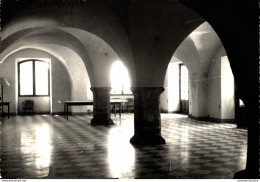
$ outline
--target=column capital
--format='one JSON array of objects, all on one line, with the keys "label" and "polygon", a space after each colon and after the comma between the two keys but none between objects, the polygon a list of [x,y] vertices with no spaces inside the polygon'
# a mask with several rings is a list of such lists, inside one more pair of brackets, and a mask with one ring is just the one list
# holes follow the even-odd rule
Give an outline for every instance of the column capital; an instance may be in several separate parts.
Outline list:
[{"label": "column capital", "polygon": [[102,92],[103,91],[104,92],[109,91],[110,92],[112,88],[110,87],[92,87],[90,88],[92,92]]},{"label": "column capital", "polygon": [[132,87],[130,88],[134,95],[134,96],[149,97],[156,97],[160,96],[161,93],[165,90],[164,87]]}]

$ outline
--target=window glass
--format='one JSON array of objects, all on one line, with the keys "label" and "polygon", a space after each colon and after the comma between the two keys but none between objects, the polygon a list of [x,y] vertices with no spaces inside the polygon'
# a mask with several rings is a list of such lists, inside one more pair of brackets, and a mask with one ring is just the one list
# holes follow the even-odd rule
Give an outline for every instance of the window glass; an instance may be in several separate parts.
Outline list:
[{"label": "window glass", "polygon": [[19,82],[20,90],[19,94],[22,96],[26,96],[45,95],[49,95],[49,63],[40,61],[30,60],[32,61],[28,61],[24,62],[18,64],[19,74]]},{"label": "window glass", "polygon": [[128,73],[126,69],[122,63],[121,61],[116,61],[112,66],[110,76],[111,81],[111,85],[112,89],[111,90],[111,94],[132,94],[131,90],[130,89],[130,81]]},{"label": "window glass", "polygon": [[24,62],[18,65],[20,65],[20,95],[33,95],[33,62],[31,61],[26,61],[28,62]]},{"label": "window glass", "polygon": [[48,95],[49,93],[48,73],[49,68],[49,64],[47,62],[43,62],[37,61],[35,63],[35,94],[38,95]]},{"label": "window glass", "polygon": [[239,107],[244,107],[244,103],[240,98],[239,101]]},{"label": "window glass", "polygon": [[126,94],[132,94],[132,93],[130,89],[131,85],[130,87],[130,81],[129,80],[124,82],[123,93]]},{"label": "window glass", "polygon": [[186,66],[182,65],[181,66],[181,100],[188,100],[188,71]]}]

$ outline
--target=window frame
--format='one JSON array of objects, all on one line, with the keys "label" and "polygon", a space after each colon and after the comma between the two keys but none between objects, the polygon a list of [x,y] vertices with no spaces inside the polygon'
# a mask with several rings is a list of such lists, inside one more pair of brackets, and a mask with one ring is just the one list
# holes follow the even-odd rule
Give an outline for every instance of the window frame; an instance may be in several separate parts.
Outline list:
[{"label": "window frame", "polygon": [[[110,93],[111,96],[131,96],[134,94],[125,94],[124,91],[124,86],[122,83],[121,88],[121,93],[114,93],[116,94]],[[112,88],[112,87],[111,86],[111,88]]]},{"label": "window frame", "polygon": [[[187,92],[188,96],[187,94],[188,97],[187,100],[183,99],[182,99],[181,95],[182,97],[182,74],[181,67],[184,66],[187,68],[188,67],[184,64],[183,63],[179,64],[179,95],[180,101],[189,101],[189,88],[188,89]],[[189,87],[189,71],[188,73],[188,77],[187,82],[188,86]]]},{"label": "window frame", "polygon": [[[30,60],[26,60],[18,62],[18,96],[21,97],[43,97],[50,96],[50,63],[47,61],[40,60],[34,59],[28,59]],[[35,77],[36,77],[35,67],[35,63],[36,61],[39,62],[44,62],[48,64],[48,94],[46,95],[36,95],[36,81]],[[20,79],[20,65],[23,63],[28,62],[31,61],[32,61],[32,67],[33,83],[33,94],[31,95],[21,95],[20,92],[21,91],[20,84],[21,86]]]},{"label": "window frame", "polygon": [[[121,93],[111,93],[112,89],[112,84],[111,87],[110,96],[132,96],[133,94],[130,88],[131,93],[125,93],[124,84],[125,83],[121,83],[121,90],[120,88]],[[126,69],[128,76],[129,77],[128,71],[126,67],[124,66],[122,61],[118,61],[121,62],[123,67]],[[112,65],[111,69],[112,71],[113,66],[116,62],[115,61]],[[130,83],[130,87],[131,89],[131,85]],[[110,74],[111,76],[111,71]]]},{"label": "window frame", "polygon": [[120,93],[122,94],[115,93],[117,94],[110,94],[110,96],[132,96],[134,94],[128,94]]}]

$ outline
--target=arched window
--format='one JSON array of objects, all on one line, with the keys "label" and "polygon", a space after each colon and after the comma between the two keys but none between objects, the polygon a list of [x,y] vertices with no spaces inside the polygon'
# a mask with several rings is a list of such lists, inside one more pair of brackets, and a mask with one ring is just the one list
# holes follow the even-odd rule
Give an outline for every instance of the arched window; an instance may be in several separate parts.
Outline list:
[{"label": "arched window", "polygon": [[128,72],[121,61],[116,61],[112,66],[110,74],[111,85],[112,89],[111,90],[111,94],[132,94],[131,90],[130,89],[130,81],[129,77]]},{"label": "arched window", "polygon": [[35,60],[30,60],[26,61],[20,62],[18,64],[18,77],[19,83],[18,81],[19,86],[18,93],[19,91],[19,96],[49,96],[50,91],[49,76],[49,63],[47,62]]}]

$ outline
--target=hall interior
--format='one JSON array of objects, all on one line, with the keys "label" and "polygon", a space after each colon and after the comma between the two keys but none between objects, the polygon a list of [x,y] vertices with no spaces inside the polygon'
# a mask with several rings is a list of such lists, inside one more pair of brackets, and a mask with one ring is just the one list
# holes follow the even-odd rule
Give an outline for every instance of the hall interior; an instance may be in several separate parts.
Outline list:
[{"label": "hall interior", "polygon": [[[1,42],[0,53],[1,117],[1,178],[8,178],[132,178],[257,178],[259,174],[259,99],[259,72],[258,38],[258,24],[257,7],[255,1],[234,3],[227,1],[211,2],[203,3],[199,1],[163,1],[143,0],[137,1],[97,0],[59,1],[8,0],[1,2]],[[65,119],[65,101],[91,102],[91,105],[73,106],[69,108],[69,119]],[[121,118],[114,114],[115,109],[111,104],[111,99],[123,99]]]}]

